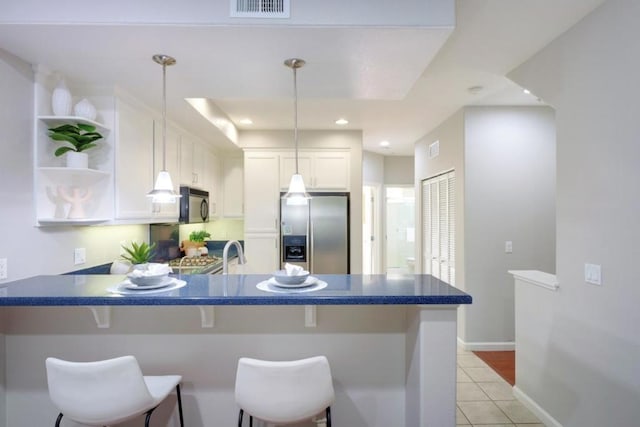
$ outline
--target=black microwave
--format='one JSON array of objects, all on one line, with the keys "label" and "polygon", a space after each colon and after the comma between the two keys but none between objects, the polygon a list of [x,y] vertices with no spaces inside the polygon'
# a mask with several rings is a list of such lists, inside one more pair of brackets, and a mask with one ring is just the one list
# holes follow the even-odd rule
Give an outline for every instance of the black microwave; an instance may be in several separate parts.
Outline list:
[{"label": "black microwave", "polygon": [[185,186],[180,186],[180,192],[181,196],[180,201],[180,212],[179,221],[182,223],[199,223],[208,222],[209,218],[209,193],[210,192]]}]

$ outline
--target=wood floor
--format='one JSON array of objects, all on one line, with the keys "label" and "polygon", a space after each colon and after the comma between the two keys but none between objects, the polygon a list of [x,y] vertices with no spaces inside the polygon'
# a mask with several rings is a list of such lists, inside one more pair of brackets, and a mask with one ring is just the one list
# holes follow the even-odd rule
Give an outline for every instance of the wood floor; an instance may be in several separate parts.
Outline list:
[{"label": "wood floor", "polygon": [[511,385],[515,385],[515,351],[474,351],[473,353],[486,363],[504,379]]}]

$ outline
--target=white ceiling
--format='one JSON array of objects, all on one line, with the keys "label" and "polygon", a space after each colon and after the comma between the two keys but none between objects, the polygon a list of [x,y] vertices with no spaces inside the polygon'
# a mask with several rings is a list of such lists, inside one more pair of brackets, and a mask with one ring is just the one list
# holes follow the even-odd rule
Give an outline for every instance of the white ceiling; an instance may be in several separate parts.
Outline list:
[{"label": "white ceiling", "polygon": [[[293,125],[293,80],[291,71],[282,64],[286,58],[297,57],[307,60],[307,65],[298,71],[299,129],[358,129],[363,131],[363,149],[389,155],[413,155],[413,143],[464,105],[544,105],[533,95],[527,95],[504,76],[606,0],[457,0],[456,29],[411,27],[324,27],[161,25],[71,25],[0,23],[0,47],[30,63],[43,65],[82,85],[118,86],[157,109],[161,107],[161,68],[150,59],[154,53],[173,55],[178,64],[167,69],[168,117],[223,149],[233,146],[214,125],[195,112],[185,98],[207,98],[231,119],[238,129],[291,129]],[[333,122],[340,117],[348,118],[349,125],[340,127]],[[392,146],[385,150],[378,145],[381,140],[388,140]],[[473,86],[482,86],[482,90],[474,95],[467,90]],[[243,125],[239,121],[246,117],[252,118],[253,125]]]}]

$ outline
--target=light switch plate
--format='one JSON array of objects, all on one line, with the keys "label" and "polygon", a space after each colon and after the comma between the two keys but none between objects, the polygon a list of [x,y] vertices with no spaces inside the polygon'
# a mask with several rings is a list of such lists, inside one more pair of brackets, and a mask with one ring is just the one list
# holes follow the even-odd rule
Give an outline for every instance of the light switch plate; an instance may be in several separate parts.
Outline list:
[{"label": "light switch plate", "polygon": [[512,253],[513,251],[513,246],[512,241],[505,241],[505,253]]},{"label": "light switch plate", "polygon": [[585,281],[590,284],[597,285],[602,285],[601,269],[600,265],[585,263]]},{"label": "light switch plate", "polygon": [[84,248],[75,248],[74,251],[74,265],[78,265],[86,263],[86,249]]},{"label": "light switch plate", "polygon": [[8,275],[8,273],[7,258],[4,258],[0,259],[0,280],[5,279],[7,279]]}]

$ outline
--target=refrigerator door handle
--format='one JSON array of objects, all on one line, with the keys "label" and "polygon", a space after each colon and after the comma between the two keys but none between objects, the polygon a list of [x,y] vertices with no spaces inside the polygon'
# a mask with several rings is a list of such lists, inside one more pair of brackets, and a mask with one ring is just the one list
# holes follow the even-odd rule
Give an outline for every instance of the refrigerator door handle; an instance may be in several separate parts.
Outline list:
[{"label": "refrigerator door handle", "polygon": [[310,247],[309,252],[310,253],[309,260],[309,270],[310,272],[314,272],[314,256],[313,258],[314,250],[314,229],[313,222],[310,221],[310,226],[309,224],[310,230],[309,243],[308,243]]}]

